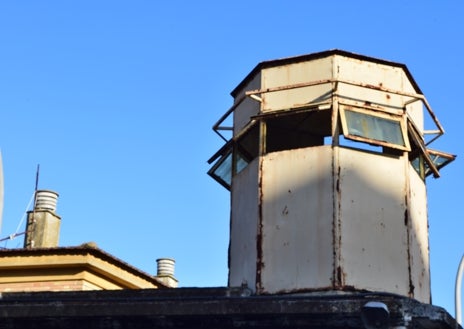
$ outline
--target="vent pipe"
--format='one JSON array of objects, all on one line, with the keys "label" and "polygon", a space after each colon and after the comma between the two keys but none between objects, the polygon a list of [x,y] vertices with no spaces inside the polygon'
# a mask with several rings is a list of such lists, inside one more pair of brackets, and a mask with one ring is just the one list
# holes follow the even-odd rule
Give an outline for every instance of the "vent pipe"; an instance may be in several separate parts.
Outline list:
[{"label": "vent pipe", "polygon": [[58,193],[48,190],[37,190],[36,195],[35,210],[46,210],[50,211],[54,213],[56,211],[57,203]]},{"label": "vent pipe", "polygon": [[156,260],[157,264],[157,273],[156,278],[163,283],[166,287],[173,288],[177,287],[178,285],[178,281],[174,276],[175,264],[175,260],[170,258],[160,258]]},{"label": "vent pipe", "polygon": [[175,262],[175,260],[168,258],[161,258],[156,260],[157,262],[157,276],[164,276],[168,275],[170,276],[174,276]]}]

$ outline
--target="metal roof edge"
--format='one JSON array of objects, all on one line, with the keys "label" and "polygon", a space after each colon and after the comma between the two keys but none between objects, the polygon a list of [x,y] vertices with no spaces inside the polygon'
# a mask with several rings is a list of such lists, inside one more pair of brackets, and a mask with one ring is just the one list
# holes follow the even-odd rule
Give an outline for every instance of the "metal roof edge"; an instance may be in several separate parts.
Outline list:
[{"label": "metal roof edge", "polygon": [[422,94],[422,92],[405,64],[359,54],[339,49],[333,49],[329,50],[313,53],[277,59],[260,62],[250,72],[230,93],[232,97],[236,97],[240,89],[241,89],[259,72],[263,69],[277,66],[313,60],[327,57],[337,55],[358,59],[360,60],[373,62],[386,65],[402,68],[417,93]]}]

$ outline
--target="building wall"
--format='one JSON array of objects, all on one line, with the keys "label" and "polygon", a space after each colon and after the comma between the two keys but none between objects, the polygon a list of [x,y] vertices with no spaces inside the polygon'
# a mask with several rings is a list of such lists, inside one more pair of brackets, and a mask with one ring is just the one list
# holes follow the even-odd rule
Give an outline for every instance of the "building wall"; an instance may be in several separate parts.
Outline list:
[{"label": "building wall", "polygon": [[246,283],[251,289],[255,290],[256,281],[257,261],[258,257],[257,250],[257,245],[259,209],[259,201],[258,172],[259,158],[255,158],[247,167],[234,177],[231,193],[231,201],[234,206],[231,209],[230,243],[229,248],[229,286],[236,287]]},{"label": "building wall", "polygon": [[271,293],[310,289],[328,289],[332,287],[333,264],[333,228],[331,224],[333,220],[333,199],[332,148],[328,146],[321,146],[270,153],[263,157],[262,172],[262,214],[260,219],[262,228],[262,243],[257,247],[262,249],[261,278],[261,292]]},{"label": "building wall", "polygon": [[344,148],[337,148],[339,152],[338,173],[338,190],[335,191],[339,210],[336,226],[339,230],[340,239],[337,243],[337,274],[340,286],[373,291],[383,291],[405,295],[409,295],[409,284],[410,276],[408,262],[408,233],[406,223],[406,189],[405,164],[407,163],[403,157],[396,157]]},{"label": "building wall", "polygon": [[[250,121],[250,117],[257,115],[260,111],[261,107],[261,103],[254,100],[249,97],[245,97],[241,103],[237,106],[234,112],[233,121],[234,131],[234,135],[237,135],[244,127]],[[255,90],[259,90],[261,87],[261,73],[259,73],[247,84],[246,84],[235,99],[235,103],[242,99],[245,95],[245,91]]]},{"label": "building wall", "polygon": [[[328,57],[308,62],[303,62],[282,66],[273,67],[263,70],[262,77],[262,84],[261,89],[275,88],[308,83],[308,77],[312,78],[309,80],[313,82],[332,79],[333,75],[332,68],[332,57]],[[262,94],[263,101],[262,106],[262,111],[265,112],[288,109],[298,107],[302,107],[310,103],[326,101],[330,100],[332,93],[332,84],[319,84],[321,85],[303,87],[267,93]]]},{"label": "building wall", "polygon": [[28,282],[4,283],[0,283],[0,292],[17,292],[19,291],[24,292],[47,291],[72,291],[93,290],[97,289],[92,289],[82,280],[68,280],[66,281],[50,281]]},{"label": "building wall", "polygon": [[407,224],[409,229],[409,238],[410,244],[409,255],[409,259],[411,266],[411,289],[414,294],[414,298],[420,301],[427,303],[431,303],[430,278],[429,249],[428,228],[427,199],[426,187],[425,182],[421,179],[412,166],[408,166],[408,187],[409,191],[408,196],[408,210],[409,220]]},{"label": "building wall", "polygon": [[364,61],[354,58],[339,56],[334,56],[334,75],[338,80],[353,82],[366,87],[357,86],[344,83],[340,83],[338,87],[341,102],[361,106],[365,106],[367,101],[373,106],[382,106],[383,110],[392,111],[396,108],[401,114],[405,100],[405,96],[399,95],[389,92],[382,91],[381,88],[385,90],[400,91],[413,93],[414,90],[402,68],[381,64],[374,62]]}]

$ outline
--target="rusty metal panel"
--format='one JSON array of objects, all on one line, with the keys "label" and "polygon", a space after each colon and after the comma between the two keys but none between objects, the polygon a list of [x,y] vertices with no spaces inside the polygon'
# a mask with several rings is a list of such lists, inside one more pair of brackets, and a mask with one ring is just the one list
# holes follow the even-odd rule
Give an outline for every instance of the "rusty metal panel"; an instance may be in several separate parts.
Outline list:
[{"label": "rusty metal panel", "polygon": [[405,295],[409,295],[408,236],[406,228],[407,216],[405,200],[406,186],[405,170],[406,160],[401,157],[391,157],[379,154],[359,151],[345,148],[339,148],[339,178],[338,191],[340,217],[339,222],[340,240],[336,251],[340,256],[337,273],[341,286],[374,291],[383,291]]},{"label": "rusty metal panel", "polygon": [[270,153],[263,158],[262,171],[262,252],[262,258],[259,262],[260,266],[262,292],[271,293],[330,287],[332,283],[333,263],[332,231],[333,207],[332,148],[328,146],[322,146]]},{"label": "rusty metal panel", "polygon": [[238,174],[234,176],[231,192],[231,201],[234,206],[231,208],[231,225],[229,253],[229,286],[240,286],[246,283],[250,289],[254,290],[256,277],[257,245],[258,209],[258,170],[259,158],[256,158],[244,169]]},{"label": "rusty metal panel", "polygon": [[409,226],[409,242],[410,246],[409,253],[411,273],[411,288],[414,298],[422,302],[427,303],[431,303],[429,257],[428,222],[427,215],[427,200],[425,183],[410,165],[409,167],[409,198],[408,202]]},{"label": "rusty metal panel", "polygon": [[414,90],[404,90],[403,88],[406,75],[402,68],[390,66],[373,62],[363,61],[353,58],[339,56],[335,56],[334,62],[336,78],[340,80],[355,82],[364,87],[341,83],[338,86],[340,101],[348,104],[360,106],[367,105],[376,105],[393,111],[402,109],[404,102],[409,99],[403,96],[387,92],[381,90],[381,88],[398,91],[407,91],[414,92]]},{"label": "rusty metal panel", "polygon": [[418,101],[417,101],[406,106],[406,110],[407,114],[411,119],[414,123],[415,127],[418,129],[420,134],[423,134],[424,128],[424,107],[422,102]]},{"label": "rusty metal panel", "polygon": [[[257,115],[260,111],[261,103],[248,97],[246,97],[236,108],[234,112],[234,135],[238,134],[243,128],[250,120],[250,117]],[[243,97],[244,97],[246,91],[250,90],[261,89],[261,73],[259,72],[240,92],[236,98],[235,97],[235,102]]]},{"label": "rusty metal panel", "polygon": [[[328,57],[308,62],[303,62],[268,68],[263,70],[262,85],[261,89],[265,90],[271,88],[293,85],[314,81],[327,80],[332,78],[332,57]],[[314,86],[290,89],[262,94],[263,103],[262,112],[286,109],[303,106],[307,104],[324,101],[330,99],[332,92],[332,84],[322,84]]]}]

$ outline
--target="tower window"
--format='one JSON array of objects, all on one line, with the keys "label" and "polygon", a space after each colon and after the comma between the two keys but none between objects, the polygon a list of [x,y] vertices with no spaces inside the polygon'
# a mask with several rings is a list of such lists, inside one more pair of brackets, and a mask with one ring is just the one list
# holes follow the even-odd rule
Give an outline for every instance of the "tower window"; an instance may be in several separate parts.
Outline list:
[{"label": "tower window", "polygon": [[233,158],[231,149],[229,149],[227,153],[221,157],[219,159],[207,173],[223,186],[228,189],[230,189],[232,178],[232,158]]},{"label": "tower window", "polygon": [[324,138],[331,135],[331,109],[319,110],[316,107],[299,112],[289,112],[281,114],[268,115],[263,116],[266,126],[266,146],[265,153],[275,152],[300,148],[315,146],[324,145]]},{"label": "tower window", "polygon": [[343,134],[346,138],[356,141],[366,142],[370,144],[378,145],[401,150],[410,151],[409,142],[407,138],[406,127],[403,117],[395,115],[366,109],[342,107],[340,111]]},{"label": "tower window", "polygon": [[232,139],[225,145],[212,157],[208,161],[209,164],[215,162],[211,169],[208,172],[208,174],[226,188],[230,189],[232,181],[232,176],[239,173],[246,168],[251,161],[258,156],[259,148],[259,126],[258,121],[252,121],[244,130],[242,133]]}]

